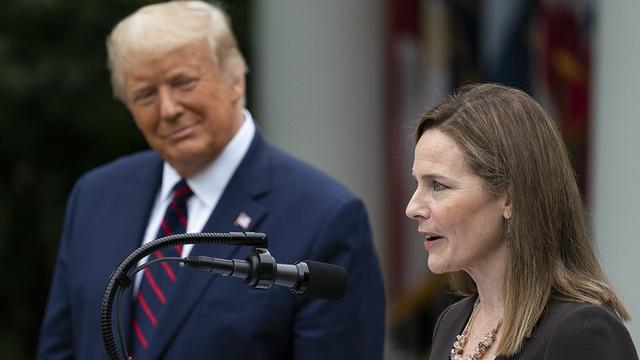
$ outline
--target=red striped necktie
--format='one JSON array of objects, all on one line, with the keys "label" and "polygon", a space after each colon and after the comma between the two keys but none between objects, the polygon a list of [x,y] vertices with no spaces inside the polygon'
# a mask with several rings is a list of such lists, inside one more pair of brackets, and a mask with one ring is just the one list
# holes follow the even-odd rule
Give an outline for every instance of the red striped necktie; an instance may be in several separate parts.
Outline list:
[{"label": "red striped necktie", "polygon": [[[180,271],[180,266],[174,262],[162,262],[148,267],[143,270],[143,277],[135,299],[132,325],[133,331],[133,343],[132,354],[138,357],[153,345],[153,337],[156,332],[161,331],[162,323],[160,322],[163,309],[168,300],[174,284]],[[158,232],[157,238],[186,232],[188,216],[186,202],[193,193],[185,181],[181,180],[173,188],[173,197],[171,202],[167,207]],[[178,245],[174,247],[159,250],[149,256],[149,261],[159,258],[181,256],[182,252],[182,246]]]}]

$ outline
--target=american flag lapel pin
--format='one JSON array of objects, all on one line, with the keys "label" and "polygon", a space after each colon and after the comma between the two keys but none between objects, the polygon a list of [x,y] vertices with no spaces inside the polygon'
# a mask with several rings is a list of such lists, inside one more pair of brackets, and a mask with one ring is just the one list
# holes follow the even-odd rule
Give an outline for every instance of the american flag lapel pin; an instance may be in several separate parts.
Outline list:
[{"label": "american flag lapel pin", "polygon": [[241,212],[236,219],[234,223],[234,225],[235,225],[245,230],[249,228],[250,225],[252,220],[250,216],[248,216],[245,212]]}]

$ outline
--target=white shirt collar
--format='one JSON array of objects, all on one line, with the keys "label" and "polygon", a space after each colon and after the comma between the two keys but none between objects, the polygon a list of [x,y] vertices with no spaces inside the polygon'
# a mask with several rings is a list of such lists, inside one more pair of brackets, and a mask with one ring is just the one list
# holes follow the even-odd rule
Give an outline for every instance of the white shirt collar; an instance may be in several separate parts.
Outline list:
[{"label": "white shirt collar", "polygon": [[[249,148],[255,134],[255,124],[251,114],[248,110],[243,109],[243,113],[244,119],[243,123],[238,131],[216,159],[200,172],[190,178],[186,179],[187,183],[193,191],[195,196],[206,206],[210,207],[214,206],[217,202],[227,184],[237,169]],[[167,199],[176,183],[180,181],[181,177],[177,172],[169,163],[164,161],[163,176],[160,195],[161,200]]]}]

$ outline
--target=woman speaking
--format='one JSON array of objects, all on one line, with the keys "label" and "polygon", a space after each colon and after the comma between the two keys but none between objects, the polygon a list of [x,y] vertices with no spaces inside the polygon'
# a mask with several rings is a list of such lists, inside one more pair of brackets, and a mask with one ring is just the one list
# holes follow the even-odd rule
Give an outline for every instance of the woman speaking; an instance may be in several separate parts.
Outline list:
[{"label": "woman speaking", "polygon": [[447,308],[440,316],[435,327],[430,360],[526,359],[539,360],[639,359],[633,343],[622,321],[630,319],[628,313],[606,278],[595,256],[585,218],[585,211],[566,149],[555,124],[538,103],[522,91],[494,84],[466,86],[430,110],[420,119],[416,129],[415,157],[412,172],[418,185],[406,209],[407,216],[418,221],[418,232],[423,236],[430,270],[437,274],[447,273],[453,290],[466,298]]}]

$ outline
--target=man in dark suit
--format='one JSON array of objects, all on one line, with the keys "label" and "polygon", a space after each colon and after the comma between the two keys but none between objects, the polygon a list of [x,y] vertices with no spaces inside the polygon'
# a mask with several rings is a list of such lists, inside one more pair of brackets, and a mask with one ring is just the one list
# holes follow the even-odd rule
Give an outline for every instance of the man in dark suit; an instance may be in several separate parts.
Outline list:
[{"label": "man in dark suit", "polygon": [[[336,264],[348,270],[348,290],[340,301],[298,299],[283,287],[262,291],[247,288],[241,281],[222,279],[209,273],[179,267],[140,272],[124,305],[125,333],[136,359],[326,359],[382,359],[384,331],[384,291],[365,209],[358,199],[327,176],[269,145],[256,129],[250,113],[244,109],[246,66],[222,10],[200,1],[177,1],[144,7],[118,24],[107,40],[114,93],[126,105],[152,150],[127,156],[85,174],[76,184],[69,199],[61,242],[38,349],[38,359],[98,359],[106,357],[99,327],[100,303],[109,275],[130,252],[160,235],[174,233],[167,216],[171,212],[187,232],[257,231],[268,234],[270,251],[280,264],[309,259]],[[207,245],[186,246],[175,249],[178,256],[201,255],[223,258],[243,258],[248,251],[243,248]]]}]

